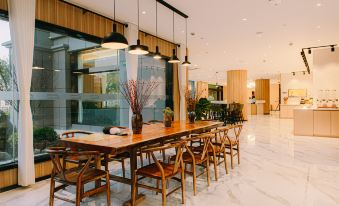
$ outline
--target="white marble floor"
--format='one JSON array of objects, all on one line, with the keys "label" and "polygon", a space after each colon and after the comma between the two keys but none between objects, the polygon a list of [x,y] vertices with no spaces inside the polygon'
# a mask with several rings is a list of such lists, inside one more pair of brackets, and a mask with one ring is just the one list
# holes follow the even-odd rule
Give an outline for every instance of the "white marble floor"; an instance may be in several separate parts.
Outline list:
[{"label": "white marble floor", "polygon": [[[339,138],[311,137],[294,136],[292,132],[293,128],[293,120],[285,120],[272,116],[253,116],[245,125],[241,138],[241,165],[237,166],[226,176],[222,164],[219,170],[219,181],[215,182],[212,174],[212,184],[208,188],[204,176],[199,177],[198,182],[197,195],[193,197],[192,188],[192,178],[188,177],[186,181],[186,205],[203,206],[207,205],[250,206],[254,205],[269,206],[339,206]],[[19,206],[48,205],[49,189],[49,180],[45,180],[27,188],[20,188],[0,194],[0,206]],[[129,187],[118,183],[111,183],[111,199],[112,205],[120,205],[129,198]],[[140,190],[147,195],[145,200],[139,205],[161,205],[161,196],[151,192]],[[105,205],[105,195],[99,195],[84,200],[83,205],[93,206]],[[180,205],[181,200],[179,191],[168,197],[168,205]],[[55,205],[67,206],[71,204],[56,200]],[[74,190],[70,189],[63,193],[68,196],[72,196]],[[119,166],[112,165],[114,170]]]}]

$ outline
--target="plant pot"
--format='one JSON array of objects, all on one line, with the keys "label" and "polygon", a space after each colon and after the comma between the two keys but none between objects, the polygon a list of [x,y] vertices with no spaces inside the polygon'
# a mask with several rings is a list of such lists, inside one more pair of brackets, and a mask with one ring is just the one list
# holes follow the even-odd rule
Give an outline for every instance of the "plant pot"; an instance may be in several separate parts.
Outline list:
[{"label": "plant pot", "polygon": [[133,134],[141,134],[142,132],[143,123],[143,119],[141,114],[133,114],[132,117],[131,121],[132,125]]},{"label": "plant pot", "polygon": [[164,126],[167,127],[171,127],[172,122],[172,118],[173,117],[169,116],[164,115]]},{"label": "plant pot", "polygon": [[195,123],[196,116],[195,111],[189,111],[188,114],[189,123]]}]

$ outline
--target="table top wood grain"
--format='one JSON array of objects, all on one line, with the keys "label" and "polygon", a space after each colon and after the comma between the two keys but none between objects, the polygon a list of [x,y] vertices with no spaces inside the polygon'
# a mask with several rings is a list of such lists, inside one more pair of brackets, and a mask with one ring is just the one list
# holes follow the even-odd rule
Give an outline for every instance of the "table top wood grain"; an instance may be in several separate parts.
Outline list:
[{"label": "table top wood grain", "polygon": [[126,136],[108,135],[101,133],[96,133],[89,135],[77,138],[66,138],[61,140],[62,144],[69,147],[78,147],[82,149],[91,150],[96,150],[101,152],[114,154],[122,152],[128,150],[129,148],[136,147],[144,145],[164,139],[169,138],[187,135],[191,133],[207,131],[207,130],[218,127],[223,125],[223,122],[209,121],[196,121],[195,123],[191,124],[185,121],[175,121],[172,123],[172,127],[167,128],[162,124],[158,124],[144,125],[143,128],[142,134],[130,134]]}]

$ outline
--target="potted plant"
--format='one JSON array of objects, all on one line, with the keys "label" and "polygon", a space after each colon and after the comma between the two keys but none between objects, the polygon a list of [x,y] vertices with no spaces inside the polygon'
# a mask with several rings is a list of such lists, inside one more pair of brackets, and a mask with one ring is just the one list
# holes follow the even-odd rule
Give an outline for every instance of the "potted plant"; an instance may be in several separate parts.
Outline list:
[{"label": "potted plant", "polygon": [[196,105],[195,111],[196,115],[196,119],[199,120],[206,119],[207,117],[207,115],[210,110],[211,106],[211,102],[206,98],[200,98],[197,104]]},{"label": "potted plant", "polygon": [[164,117],[164,126],[167,127],[171,127],[172,121],[174,114],[174,113],[170,107],[166,107],[163,111]]},{"label": "potted plant", "polygon": [[191,92],[191,90],[187,89],[186,89],[185,93],[185,97],[187,108],[189,123],[194,123],[196,118],[196,114],[195,111],[196,105],[202,95],[204,91],[204,90],[199,91],[201,92]]},{"label": "potted plant", "polygon": [[142,132],[143,120],[142,115],[142,111],[143,109],[147,104],[153,91],[154,91],[159,84],[155,81],[150,81],[132,80],[128,80],[128,81],[121,83],[120,84],[120,91],[125,98],[127,102],[130,106],[133,113],[131,121],[132,129],[134,134],[141,134]]}]

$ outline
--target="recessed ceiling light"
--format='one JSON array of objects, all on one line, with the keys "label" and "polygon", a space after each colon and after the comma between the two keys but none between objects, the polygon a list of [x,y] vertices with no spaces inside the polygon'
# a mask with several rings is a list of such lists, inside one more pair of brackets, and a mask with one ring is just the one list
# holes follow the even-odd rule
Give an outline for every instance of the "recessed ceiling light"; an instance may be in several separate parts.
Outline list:
[{"label": "recessed ceiling light", "polygon": [[186,31],[183,30],[180,32],[184,33]]},{"label": "recessed ceiling light", "polygon": [[210,43],[206,43],[206,46],[210,45],[208,44]]},{"label": "recessed ceiling light", "polygon": [[146,12],[147,11],[142,11],[142,15],[143,13],[145,16]]},{"label": "recessed ceiling light", "polygon": [[316,41],[320,42],[322,40],[319,39]]},{"label": "recessed ceiling light", "polygon": [[322,27],[319,25],[318,24],[317,29],[320,29]]},{"label": "recessed ceiling light", "polygon": [[247,21],[247,18],[243,18],[242,21]]},{"label": "recessed ceiling light", "polygon": [[321,7],[323,5],[321,3],[317,3],[316,5],[317,7]]}]

